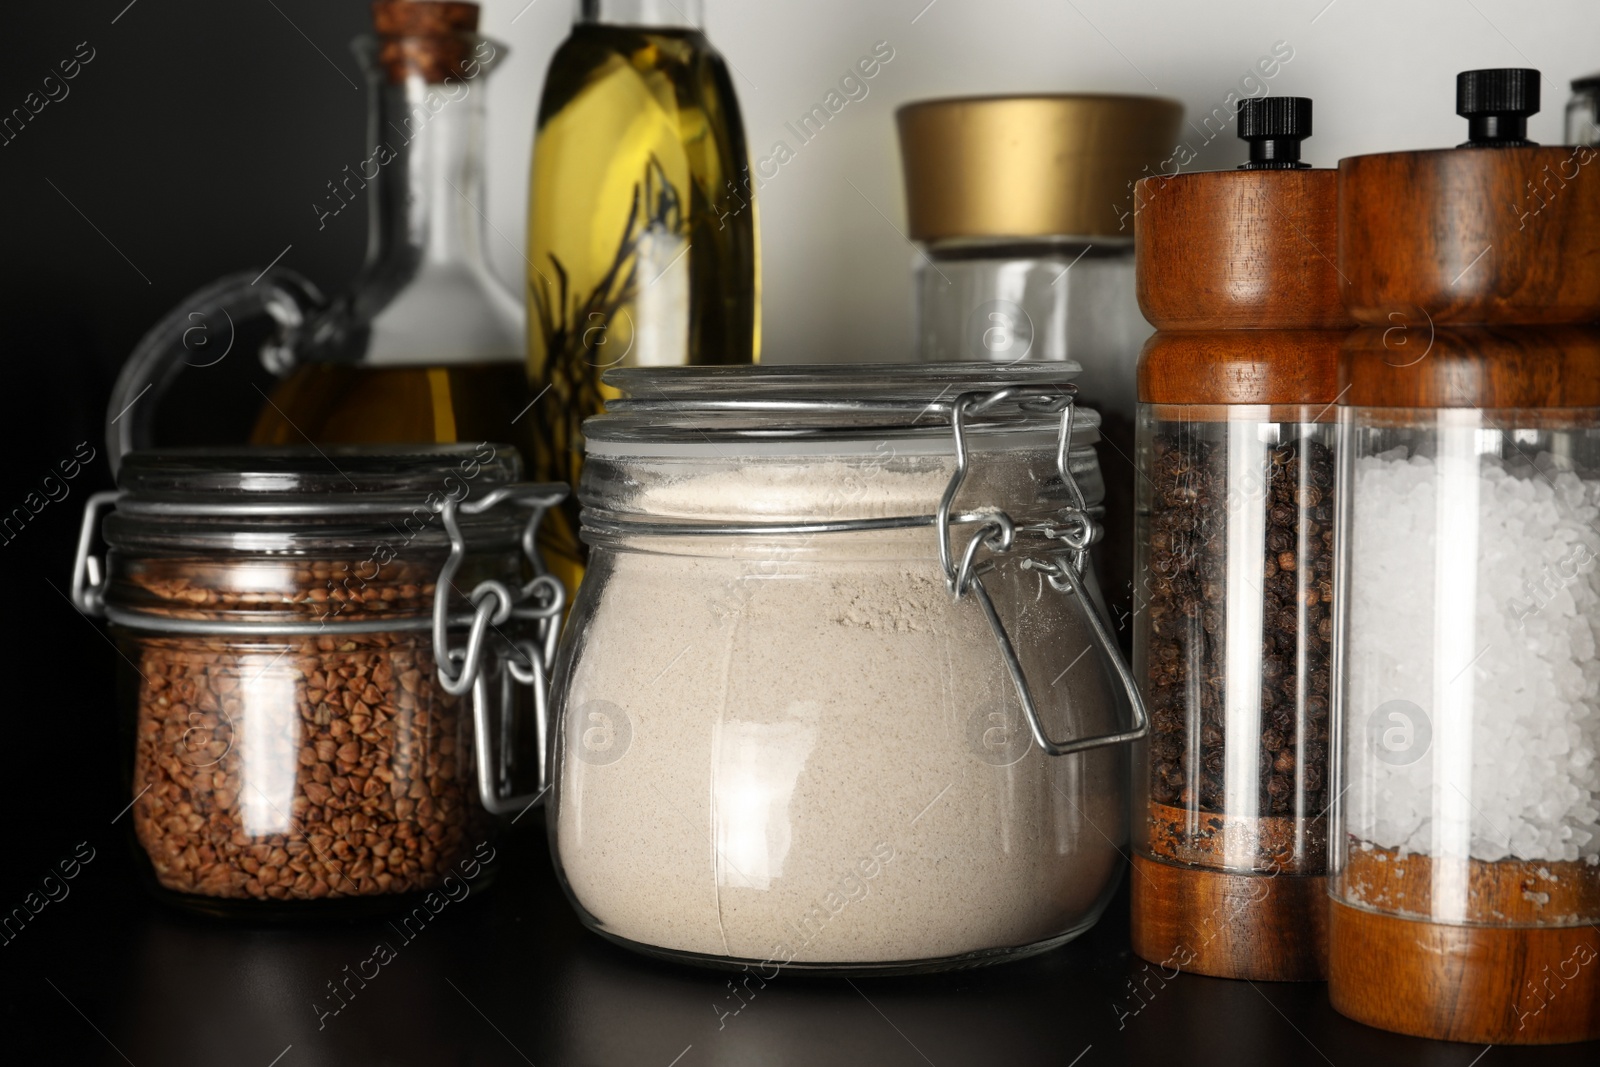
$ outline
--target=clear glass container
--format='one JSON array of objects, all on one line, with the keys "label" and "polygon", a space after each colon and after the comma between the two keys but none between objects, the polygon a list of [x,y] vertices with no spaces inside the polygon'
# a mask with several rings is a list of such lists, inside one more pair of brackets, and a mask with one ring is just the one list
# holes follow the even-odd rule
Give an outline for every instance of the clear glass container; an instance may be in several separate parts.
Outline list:
[{"label": "clear glass container", "polygon": [[1135,833],[1140,853],[1171,863],[1260,874],[1321,874],[1326,865],[1336,456],[1333,409],[1321,404],[1301,407],[1141,405],[1138,534],[1139,607],[1134,662],[1151,715],[1148,776],[1141,779],[1149,814]]},{"label": "clear glass container", "polygon": [[1132,184],[1142,174],[1153,174],[1178,138],[1183,108],[1174,100],[1106,93],[927,99],[904,105],[897,114],[906,189],[908,233],[918,247],[913,259],[915,358],[921,361],[1070,361],[1082,368],[1075,379],[1085,403],[1101,414],[1101,450],[1106,479],[1106,539],[1100,549],[1101,579],[1125,650],[1131,637],[1136,356],[1151,330],[1137,303],[1133,241],[1138,202]]},{"label": "clear glass container", "polygon": [[[562,597],[550,578],[529,578],[524,536],[561,491],[517,483],[521,463],[507,446],[460,446],[426,452],[290,449],[135,452],[123,462],[119,494],[100,494],[88,508],[73,596],[83,610],[107,617],[124,666],[121,697],[130,822],[148,880],[159,896],[186,907],[222,915],[282,917],[403,906],[429,894],[463,894],[492,880],[497,813],[525,806],[516,785],[530,786],[539,772],[538,701],[517,681],[530,657],[542,657]],[[87,555],[102,506],[115,503],[103,529],[110,551],[104,566]]]},{"label": "clear glass container", "polygon": [[1085,396],[1109,403],[1131,417],[1136,360],[1130,358],[1152,330],[1139,313],[1135,292],[1132,238],[1087,240],[1062,237],[1026,240],[961,238],[929,242],[913,262],[916,300],[916,356],[924,362],[1017,361],[1023,360],[1072,361],[1084,368],[1075,379]]},{"label": "clear glass container", "polygon": [[[625,396],[587,424],[584,532],[593,552],[560,655],[553,689],[552,850],[566,891],[589,928],[638,951],[695,963],[850,971],[912,971],[971,965],[1043,950],[1081,933],[1097,919],[1118,879],[1126,834],[1127,742],[1142,734],[1142,712],[1105,620],[1081,547],[1100,494],[1092,413],[1079,411],[1057,467],[1065,377],[1060,366],[636,369],[612,377]],[[961,406],[969,474],[959,482],[950,419]],[[952,485],[949,555],[941,555],[937,512]]]},{"label": "clear glass container", "polygon": [[524,322],[520,301],[497,278],[489,262],[485,183],[485,102],[488,78],[506,53],[505,45],[464,30],[423,37],[412,31],[361,37],[351,45],[366,72],[372,104],[367,156],[354,176],[346,171],[317,208],[324,227],[364,190],[368,200],[368,247],[365,262],[349,290],[310,324],[308,341],[323,353],[294,353],[294,366],[260,413],[252,438],[258,444],[339,443],[409,443],[499,440],[514,432],[530,397],[520,366]]},{"label": "clear glass container", "polygon": [[980,361],[1071,361],[1083,369],[1074,377],[1088,403],[1100,414],[1105,466],[1116,476],[1107,481],[1108,536],[1096,554],[1118,631],[1128,632],[1132,595],[1127,583],[1133,567],[1131,509],[1136,353],[1153,328],[1140,315],[1135,293],[1132,241],[1103,238],[955,239],[929,242],[913,260],[913,281],[916,303],[915,356],[925,362]]},{"label": "clear glass container", "polygon": [[1334,842],[1334,898],[1360,909],[1438,923],[1522,927],[1583,926],[1600,920],[1600,674],[1594,646],[1600,627],[1600,532],[1600,409],[1349,408],[1342,475],[1341,628],[1341,833]]},{"label": "clear glass container", "polygon": [[119,376],[108,410],[107,430],[113,466],[128,449],[149,447],[156,401],[176,373],[222,359],[235,334],[253,320],[267,319],[273,330],[261,352],[263,362],[283,379],[261,407],[249,439],[256,444],[413,444],[498,441],[521,432],[530,445],[522,302],[498,280],[489,262],[485,188],[485,104],[487,79],[507,54],[504,45],[477,34],[477,4],[381,0],[373,6],[375,33],[357,38],[351,45],[367,76],[369,112],[365,153],[328,179],[313,205],[320,230],[366,224],[367,252],[361,269],[345,291],[329,300],[295,271],[276,262],[220,279],[190,296],[142,339]]},{"label": "clear glass container", "polygon": [[1566,107],[1565,116],[1565,144],[1576,146],[1589,146],[1600,145],[1600,73],[1573,80],[1571,84],[1572,95]]}]

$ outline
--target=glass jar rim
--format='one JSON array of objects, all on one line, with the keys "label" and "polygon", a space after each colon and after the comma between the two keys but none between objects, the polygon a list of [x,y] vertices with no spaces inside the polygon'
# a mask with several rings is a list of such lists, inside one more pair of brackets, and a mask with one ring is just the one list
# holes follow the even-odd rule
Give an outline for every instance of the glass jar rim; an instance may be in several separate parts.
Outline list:
[{"label": "glass jar rim", "polygon": [[[1059,426],[1060,412],[1037,406],[1038,390],[1053,389],[1076,395],[1072,379],[1082,368],[1070,361],[1005,364],[994,363],[769,365],[619,368],[606,373],[604,380],[623,394],[583,425],[586,447],[597,454],[656,454],[644,445],[669,447],[674,454],[728,454],[725,444],[739,442],[741,449],[776,455],[848,454],[893,438],[897,446],[931,455],[953,451],[949,411],[961,395],[1017,392],[965,419],[965,427],[987,448],[1035,448]],[[1098,442],[1100,418],[1094,410],[1075,405],[1072,445],[1074,452]]]},{"label": "glass jar rim", "polygon": [[[104,530],[111,548],[216,549],[252,552],[303,549],[313,545],[365,541],[415,521],[419,528],[412,539],[424,544],[447,543],[442,525],[431,521],[443,500],[465,501],[519,481],[521,459],[510,445],[481,444],[224,447],[137,451],[126,456],[117,474],[121,494]],[[461,525],[514,537],[520,527],[514,515],[490,511],[480,516],[461,515]]]}]

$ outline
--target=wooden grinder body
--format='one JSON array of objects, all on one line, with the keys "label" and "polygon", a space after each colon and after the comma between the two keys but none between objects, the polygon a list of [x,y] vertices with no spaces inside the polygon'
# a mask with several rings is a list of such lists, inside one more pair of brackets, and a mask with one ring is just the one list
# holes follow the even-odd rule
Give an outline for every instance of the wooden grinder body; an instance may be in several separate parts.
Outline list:
[{"label": "wooden grinder body", "polygon": [[[1143,348],[1137,373],[1141,418],[1153,429],[1140,435],[1141,491],[1158,503],[1169,490],[1171,462],[1159,459],[1159,426],[1200,426],[1202,435],[1244,433],[1249,422],[1334,423],[1339,350],[1350,325],[1336,287],[1336,171],[1285,169],[1228,171],[1145,179],[1137,186],[1136,254],[1138,297],[1146,318],[1158,329]],[[1135,637],[1145,695],[1166,701],[1153,711],[1147,808],[1134,814],[1143,824],[1133,864],[1132,936],[1135,953],[1165,967],[1214,976],[1258,980],[1320,980],[1325,976],[1326,812],[1310,807],[1285,815],[1229,811],[1226,804],[1197,800],[1191,785],[1176,796],[1161,796],[1161,746],[1189,748],[1184,771],[1191,783],[1200,772],[1192,765],[1234,745],[1262,746],[1261,729],[1222,719],[1223,739],[1197,758],[1200,707],[1173,708],[1159,656],[1171,656],[1180,640],[1190,676],[1215,669],[1196,666],[1194,651],[1206,643],[1193,620],[1175,620],[1182,637],[1163,638],[1162,576],[1167,564],[1151,545],[1164,544],[1153,506],[1142,513],[1144,562],[1137,577],[1136,601],[1144,607]],[[1319,728],[1305,721],[1285,747],[1313,763],[1310,775],[1326,776],[1325,718]],[[1219,535],[1237,507],[1265,512],[1272,502],[1245,495],[1241,501],[1209,503]],[[1259,688],[1262,677],[1229,677],[1223,686]],[[1261,643],[1261,632],[1228,633],[1226,639]],[[1313,729],[1322,729],[1321,749],[1304,747]],[[1306,785],[1307,769],[1286,778]],[[1270,752],[1260,773],[1273,775]]]},{"label": "wooden grinder body", "polygon": [[[1516,424],[1516,412],[1535,412],[1541,425],[1594,426],[1600,407],[1600,334],[1591,324],[1600,318],[1600,181],[1592,149],[1525,146],[1396,153],[1352,158],[1340,163],[1339,269],[1346,305],[1364,327],[1350,335],[1340,356],[1339,400],[1359,426],[1419,425],[1441,409],[1482,409],[1492,425]],[[1340,1013],[1373,1026],[1421,1037],[1492,1044],[1540,1044],[1600,1038],[1600,871],[1585,862],[1468,861],[1465,912],[1435,922],[1433,861],[1425,853],[1400,853],[1352,841],[1331,881],[1329,924],[1329,998]],[[1548,914],[1588,916],[1584,924],[1545,922]],[[1340,717],[1356,721],[1370,709],[1340,707]]]}]

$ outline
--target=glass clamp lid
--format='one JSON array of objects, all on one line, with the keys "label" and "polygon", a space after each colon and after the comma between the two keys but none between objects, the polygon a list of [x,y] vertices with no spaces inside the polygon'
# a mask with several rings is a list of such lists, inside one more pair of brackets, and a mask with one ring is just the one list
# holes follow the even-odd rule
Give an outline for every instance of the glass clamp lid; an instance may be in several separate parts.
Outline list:
[{"label": "glass clamp lid", "polygon": [[[187,449],[129,453],[119,472],[120,490],[94,494],[85,506],[70,594],[80,611],[131,629],[200,635],[278,635],[431,630],[441,685],[453,695],[467,691],[478,676],[488,628],[516,618],[532,625],[537,639],[524,649],[528,663],[507,662],[508,670],[542,694],[565,601],[562,584],[546,574],[533,541],[544,514],[567,495],[566,486],[522,483],[520,461],[511,447],[486,444],[411,447],[375,447]],[[122,602],[103,560],[92,552],[103,511],[115,508],[104,524],[104,538],[115,556],[365,557],[369,582],[405,549],[446,554],[434,582],[431,611],[312,615],[312,605],[289,598],[255,603],[243,610],[205,610]],[[508,583],[499,576],[479,581],[467,595],[472,611],[453,611],[450,602],[455,577],[470,550],[519,548],[533,572],[526,583]],[[463,628],[469,632],[465,648],[450,648],[448,633]]]},{"label": "glass clamp lid", "polygon": [[[608,403],[606,413],[585,423],[585,439],[605,447],[606,442],[740,439],[746,444],[765,438],[788,439],[812,437],[835,445],[868,432],[872,438],[937,438],[947,450],[951,408],[963,394],[986,394],[994,398],[980,410],[968,410],[967,428],[973,432],[1023,434],[1050,430],[1061,408],[1045,396],[1077,395],[1071,379],[1082,369],[1073,362],[999,364],[985,363],[674,367],[631,367],[609,371],[604,380],[622,394]],[[1072,447],[1086,447],[1098,440],[1099,415],[1081,407],[1074,416]],[[1002,447],[1027,447],[1021,439],[1009,438]]]},{"label": "glass clamp lid", "polygon": [[[1096,528],[1078,481],[1073,455],[1096,440],[1097,415],[1076,406],[1077,390],[1070,380],[1079,367],[1065,362],[1006,365],[964,364],[630,368],[610,372],[605,379],[624,394],[608,405],[608,413],[586,421],[584,429],[589,455],[652,453],[674,446],[725,459],[727,442],[805,453],[814,447],[834,452],[888,437],[900,444],[919,441],[954,458],[954,468],[933,514],[756,523],[656,521],[585,512],[585,527],[605,534],[634,536],[803,535],[934,527],[945,584],[956,601],[973,594],[985,613],[1037,744],[1050,755],[1059,756],[1144,737],[1148,721],[1135,682],[1082,582]],[[995,558],[1017,552],[1019,530],[1036,535],[1052,547],[1022,555],[1020,567],[1042,573],[1055,590],[1075,597],[1105,655],[1114,665],[1131,705],[1133,728],[1125,732],[1061,742],[1048,738],[1015,648],[981,579]],[[1019,526],[1004,509],[989,506],[957,514],[952,506],[967,478],[975,449],[1036,448],[1050,446],[1068,502],[1054,521]],[[951,545],[955,526],[974,527],[961,551]]]}]

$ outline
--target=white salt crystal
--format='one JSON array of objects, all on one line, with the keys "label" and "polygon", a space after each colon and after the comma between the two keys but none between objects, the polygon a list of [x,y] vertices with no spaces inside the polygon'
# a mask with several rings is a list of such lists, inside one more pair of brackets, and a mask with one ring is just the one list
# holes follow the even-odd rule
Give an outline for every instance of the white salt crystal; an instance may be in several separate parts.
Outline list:
[{"label": "white salt crystal", "polygon": [[[1600,544],[1594,524],[1600,515],[1600,481],[1579,477],[1568,460],[1542,453],[1533,464],[1510,467],[1494,456],[1479,457],[1476,539],[1468,572],[1441,578],[1438,564],[1460,550],[1463,518],[1452,509],[1473,505],[1470,484],[1445,483],[1434,458],[1400,447],[1356,460],[1346,684],[1349,830],[1365,843],[1426,853],[1459,836],[1460,819],[1469,820],[1472,857],[1600,861],[1600,663],[1596,662],[1600,615]],[[1431,719],[1431,748],[1409,765],[1380,761],[1366,733],[1367,718],[1390,700],[1412,701]],[[1435,585],[1444,580],[1473,597],[1470,617],[1443,617]]]}]

